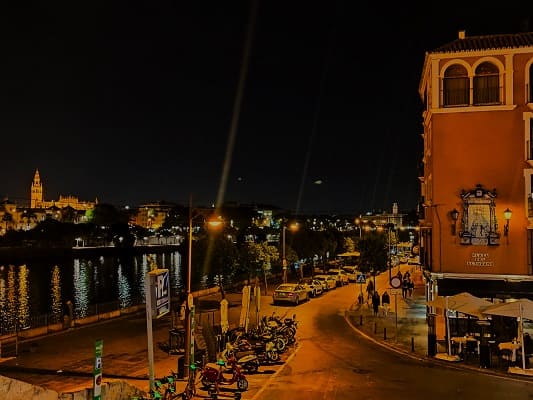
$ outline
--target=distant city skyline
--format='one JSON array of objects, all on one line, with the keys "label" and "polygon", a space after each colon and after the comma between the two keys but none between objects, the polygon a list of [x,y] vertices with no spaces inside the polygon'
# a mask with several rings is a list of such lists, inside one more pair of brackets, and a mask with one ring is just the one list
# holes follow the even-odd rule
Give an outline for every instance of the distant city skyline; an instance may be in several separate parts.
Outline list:
[{"label": "distant city skyline", "polygon": [[[4,56],[0,69],[0,128],[3,133],[3,155],[0,159],[0,194],[18,202],[28,199],[27,189],[36,168],[41,171],[49,199],[65,193],[116,205],[136,205],[157,200],[187,205],[190,194],[196,206],[227,202],[272,204],[299,213],[342,214],[389,208],[396,201],[402,210],[415,209],[419,200],[422,156],[422,104],[418,91],[425,52],[454,40],[461,28],[467,36],[524,30],[524,8],[507,18],[496,8],[480,19],[478,5],[414,12],[399,3],[384,8],[378,3],[352,3],[341,1],[299,4],[294,2],[252,0],[208,5],[161,3],[131,5],[70,3],[67,8],[53,3],[5,7],[2,37]],[[363,19],[372,23],[372,29],[358,22]]]}]

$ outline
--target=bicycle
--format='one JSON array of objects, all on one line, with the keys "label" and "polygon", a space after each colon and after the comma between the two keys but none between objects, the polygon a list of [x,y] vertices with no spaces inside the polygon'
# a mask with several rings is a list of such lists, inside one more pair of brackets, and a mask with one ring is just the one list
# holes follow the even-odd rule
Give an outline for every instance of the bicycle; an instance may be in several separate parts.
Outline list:
[{"label": "bicycle", "polygon": [[191,400],[196,394],[196,371],[198,367],[195,363],[193,363],[189,366],[190,370],[188,377],[187,384],[183,392],[178,395],[180,395],[182,400]]}]

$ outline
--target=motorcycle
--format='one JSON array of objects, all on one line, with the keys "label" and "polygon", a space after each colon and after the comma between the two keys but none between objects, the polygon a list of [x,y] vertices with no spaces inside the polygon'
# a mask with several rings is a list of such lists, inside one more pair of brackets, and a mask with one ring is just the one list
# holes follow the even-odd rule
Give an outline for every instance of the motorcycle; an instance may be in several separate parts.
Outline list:
[{"label": "motorcycle", "polygon": [[[248,388],[248,381],[241,369],[234,356],[230,356],[227,361],[228,366],[232,369],[225,371],[226,362],[222,360],[218,360],[217,363],[208,363],[200,368],[200,381],[203,386],[209,390],[207,391],[218,393],[218,387],[221,385],[231,385],[236,383],[239,391],[246,391]],[[228,376],[230,372],[232,376]]]},{"label": "motorcycle", "polygon": [[246,339],[242,338],[244,339],[239,340],[236,345],[239,351],[254,351],[258,358],[261,364],[278,362],[280,358],[280,354],[275,345],[273,341],[267,339],[263,340],[257,340],[255,341]]},{"label": "motorcycle", "polygon": [[228,366],[228,361],[231,357],[235,357],[237,364],[239,364],[243,370],[250,373],[254,373],[258,371],[260,365],[260,361],[255,351],[253,350],[241,350],[236,346],[228,342],[225,349],[221,353],[221,358],[226,362],[226,366]]}]

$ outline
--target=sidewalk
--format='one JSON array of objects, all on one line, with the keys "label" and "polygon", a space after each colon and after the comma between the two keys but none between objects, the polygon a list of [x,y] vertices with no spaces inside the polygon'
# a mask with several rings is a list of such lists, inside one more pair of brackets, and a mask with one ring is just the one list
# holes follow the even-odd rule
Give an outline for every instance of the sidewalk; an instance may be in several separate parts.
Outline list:
[{"label": "sidewalk", "polygon": [[[477,372],[526,380],[533,381],[533,377],[509,372],[507,363],[503,363],[498,358],[497,354],[491,354],[491,368],[480,368],[478,356],[467,358],[463,360],[452,362],[428,356],[428,330],[426,316],[425,284],[421,269],[411,265],[401,265],[400,269],[403,275],[408,270],[415,283],[415,287],[412,296],[403,299],[400,289],[399,294],[390,296],[391,300],[389,312],[386,317],[381,311],[378,316],[374,316],[372,305],[367,303],[360,307],[356,300],[347,311],[347,319],[354,329],[376,343],[388,349],[419,360],[433,363],[461,368]],[[389,272],[385,271],[376,277],[376,287],[380,295],[386,290],[391,294],[391,290],[389,282]],[[392,272],[393,277],[397,272],[399,267],[395,267]],[[366,285],[363,285],[362,289],[366,299]]]}]

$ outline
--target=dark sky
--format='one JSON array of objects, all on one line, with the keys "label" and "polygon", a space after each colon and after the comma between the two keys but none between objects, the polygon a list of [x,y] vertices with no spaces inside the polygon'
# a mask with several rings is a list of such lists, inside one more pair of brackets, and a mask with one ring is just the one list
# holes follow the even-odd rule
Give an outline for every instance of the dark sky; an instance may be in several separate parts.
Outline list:
[{"label": "dark sky", "polygon": [[[337,1],[234,0],[213,2],[128,2],[64,2],[60,8],[42,0],[41,5],[4,7],[1,13],[0,120],[2,156],[0,160],[0,193],[18,203],[27,203],[34,170],[39,169],[48,201],[62,194],[119,205],[165,200],[186,204],[191,194],[195,205],[208,205],[218,200],[272,204],[302,213],[355,213],[375,209],[390,210],[393,202],[398,202],[401,210],[415,209],[419,194],[418,178],[422,151],[421,103],[417,93],[425,52],[455,39],[460,28],[470,35],[530,31],[524,11],[492,9],[465,6],[419,10],[381,2]],[[248,32],[252,32],[249,57],[243,57]],[[239,108],[235,107],[239,92],[243,98]],[[240,92],[239,79],[246,78]]]}]

